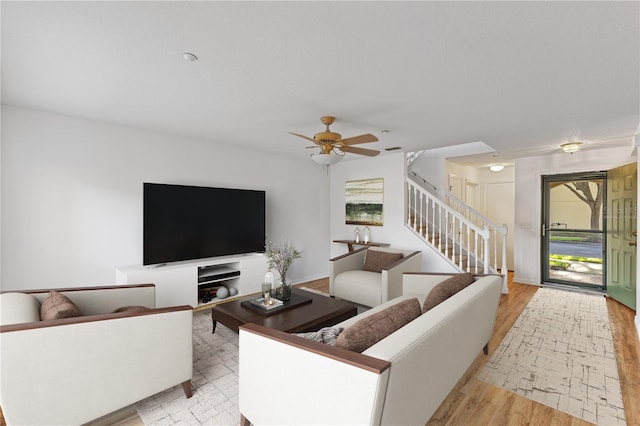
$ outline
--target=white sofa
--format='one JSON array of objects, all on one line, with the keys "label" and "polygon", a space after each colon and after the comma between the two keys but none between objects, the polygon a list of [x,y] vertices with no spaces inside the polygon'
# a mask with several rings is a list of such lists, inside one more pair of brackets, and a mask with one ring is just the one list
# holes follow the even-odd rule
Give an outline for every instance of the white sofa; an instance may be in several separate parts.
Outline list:
[{"label": "white sofa", "polygon": [[[239,406],[242,424],[317,425],[424,425],[472,363],[483,348],[487,355],[501,293],[502,277],[497,275],[476,277],[475,282],[361,353],[357,353],[252,324],[240,326],[239,373]],[[417,274],[404,274],[404,295],[336,325],[346,327],[399,301],[417,297],[422,305],[426,294],[436,285],[451,275]]]},{"label": "white sofa", "polygon": [[[43,321],[39,321],[39,304],[47,297],[49,290],[25,291],[17,294],[8,292],[1,294],[2,307],[1,316],[4,325],[0,326],[0,406],[8,425],[78,425],[94,420],[178,384],[182,384],[187,397],[191,397],[192,359],[192,308],[188,306],[155,309],[155,286],[151,284],[125,286],[76,288],[56,290],[70,298],[84,316]],[[118,308],[132,305],[143,306],[153,309],[133,312],[111,313]]]},{"label": "white sofa", "polygon": [[[381,247],[369,248],[365,247],[358,250],[330,259],[329,272],[330,295],[342,299],[370,307],[377,306],[402,294],[402,285],[403,273],[421,271],[421,261],[422,253],[418,251]],[[378,272],[374,272],[363,270],[366,256],[369,251],[374,251],[393,254],[399,253],[404,256],[399,260]]]}]

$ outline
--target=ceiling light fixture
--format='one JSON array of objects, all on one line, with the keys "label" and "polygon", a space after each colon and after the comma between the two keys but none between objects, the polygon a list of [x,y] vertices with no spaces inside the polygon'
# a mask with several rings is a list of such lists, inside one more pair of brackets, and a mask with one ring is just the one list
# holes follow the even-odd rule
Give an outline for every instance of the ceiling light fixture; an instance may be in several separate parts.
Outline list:
[{"label": "ceiling light fixture", "polygon": [[494,172],[499,172],[503,170],[505,165],[501,164],[490,165],[489,169]]},{"label": "ceiling light fixture", "polygon": [[182,55],[183,59],[188,62],[194,62],[198,60],[198,58],[195,54],[187,52],[183,52]]},{"label": "ceiling light fixture", "polygon": [[327,166],[335,164],[342,160],[344,156],[342,155],[322,153],[312,154],[311,157],[313,161],[319,164]]},{"label": "ceiling light fixture", "polygon": [[565,143],[561,145],[560,146],[563,152],[567,153],[572,154],[581,150],[583,143],[584,142],[580,142],[575,141],[571,142]]}]

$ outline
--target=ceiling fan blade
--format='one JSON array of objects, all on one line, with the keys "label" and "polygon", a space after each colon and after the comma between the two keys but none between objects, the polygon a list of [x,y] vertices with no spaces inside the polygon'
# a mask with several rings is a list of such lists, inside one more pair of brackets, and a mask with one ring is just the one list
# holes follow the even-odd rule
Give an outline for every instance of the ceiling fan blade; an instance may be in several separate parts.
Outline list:
[{"label": "ceiling fan blade", "polygon": [[297,136],[310,141],[314,142],[316,144],[320,144],[314,139],[304,135],[291,132],[288,132],[289,134]]},{"label": "ceiling fan blade", "polygon": [[363,155],[372,157],[376,156],[381,152],[374,150],[369,149],[347,146],[339,147],[339,148],[342,152],[346,152],[350,153]]},{"label": "ceiling fan blade", "polygon": [[344,145],[352,145],[357,144],[374,142],[379,141],[377,137],[371,134],[363,134],[363,135],[352,137],[347,138],[336,141],[338,143],[340,143]]}]

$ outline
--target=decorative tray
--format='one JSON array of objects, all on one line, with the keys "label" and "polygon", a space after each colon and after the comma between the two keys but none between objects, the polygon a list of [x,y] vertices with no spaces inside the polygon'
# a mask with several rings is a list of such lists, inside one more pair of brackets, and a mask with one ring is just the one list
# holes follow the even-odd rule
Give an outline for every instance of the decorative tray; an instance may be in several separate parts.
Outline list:
[{"label": "decorative tray", "polygon": [[274,304],[275,307],[269,307],[269,309],[265,308],[261,302],[256,302],[256,300],[262,299],[262,297],[249,299],[241,302],[241,306],[247,308],[264,315],[271,315],[279,312],[286,311],[293,308],[313,302],[311,298],[305,297],[292,291],[291,299],[285,302],[275,299],[274,302],[280,302],[277,306]]},{"label": "decorative tray", "polygon": [[273,298],[271,299],[272,303],[273,304],[267,304],[266,305],[265,300],[262,296],[257,298],[251,299],[249,301],[252,305],[265,310],[270,310],[281,306],[285,303],[283,301]]}]

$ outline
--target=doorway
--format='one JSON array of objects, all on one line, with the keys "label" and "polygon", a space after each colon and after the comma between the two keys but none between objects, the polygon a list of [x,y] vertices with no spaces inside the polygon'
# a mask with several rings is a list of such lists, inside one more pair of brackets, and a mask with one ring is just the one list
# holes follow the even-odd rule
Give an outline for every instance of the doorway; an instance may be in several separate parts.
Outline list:
[{"label": "doorway", "polygon": [[606,250],[604,211],[606,199],[607,172],[591,172],[562,175],[542,176],[543,189],[542,246],[542,274],[543,282],[591,289],[598,291],[606,291],[606,264],[605,260]]}]

